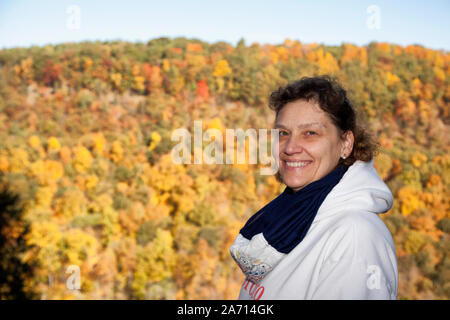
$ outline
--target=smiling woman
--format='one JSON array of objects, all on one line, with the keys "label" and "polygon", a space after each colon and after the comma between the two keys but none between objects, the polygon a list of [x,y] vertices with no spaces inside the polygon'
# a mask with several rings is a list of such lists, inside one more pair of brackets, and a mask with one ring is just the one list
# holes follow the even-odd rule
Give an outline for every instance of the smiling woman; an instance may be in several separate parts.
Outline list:
[{"label": "smiling woman", "polygon": [[286,104],[278,114],[275,127],[280,130],[279,145],[280,154],[279,155],[279,176],[284,183],[295,191],[299,190],[303,187],[314,181],[318,180],[333,170],[337,165],[340,157],[344,157],[351,152],[354,140],[352,131],[348,131],[346,135],[341,139],[338,130],[326,113],[314,101],[298,100]]},{"label": "smiling woman", "polygon": [[[276,113],[276,119],[275,128],[280,129],[280,170],[276,176],[278,181],[286,183],[289,178],[285,173],[288,166],[286,161],[296,159],[292,154],[298,154],[303,151],[304,159],[313,162],[315,157],[314,168],[310,168],[310,179],[306,183],[316,180],[340,165],[350,166],[357,160],[369,162],[376,153],[378,145],[362,125],[344,90],[339,83],[326,76],[311,78],[305,78],[274,91],[270,97],[270,106]],[[295,128],[289,127],[295,124]]]},{"label": "smiling woman", "polygon": [[279,170],[276,178],[287,186],[282,193],[250,218],[241,230],[230,250],[231,254],[246,276],[240,292],[239,299],[395,299],[397,294],[398,276],[395,248],[389,231],[377,214],[386,212],[392,207],[393,199],[389,189],[379,176],[372,164],[377,145],[359,122],[355,111],[346,95],[346,91],[334,80],[326,76],[302,79],[279,89],[270,95],[270,106],[276,113],[275,126],[279,131]]}]

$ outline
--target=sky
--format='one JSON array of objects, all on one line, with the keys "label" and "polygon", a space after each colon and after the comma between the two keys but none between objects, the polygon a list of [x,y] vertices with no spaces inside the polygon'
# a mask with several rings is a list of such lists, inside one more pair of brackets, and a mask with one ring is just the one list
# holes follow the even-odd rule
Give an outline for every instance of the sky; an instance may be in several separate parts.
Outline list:
[{"label": "sky", "polygon": [[121,40],[136,42],[144,42],[161,37],[198,39],[212,43],[224,41],[234,45],[243,38],[246,44],[257,43],[281,44],[285,39],[298,40],[303,43],[316,43],[328,45],[339,45],[343,43],[351,43],[362,46],[374,41],[392,43],[404,46],[411,44],[419,44],[429,48],[450,51],[450,0],[410,1],[399,0],[383,1],[369,0],[310,1],[300,0],[224,0],[220,1],[210,0],[120,0],[0,0],[0,48],[40,46],[67,42]]}]

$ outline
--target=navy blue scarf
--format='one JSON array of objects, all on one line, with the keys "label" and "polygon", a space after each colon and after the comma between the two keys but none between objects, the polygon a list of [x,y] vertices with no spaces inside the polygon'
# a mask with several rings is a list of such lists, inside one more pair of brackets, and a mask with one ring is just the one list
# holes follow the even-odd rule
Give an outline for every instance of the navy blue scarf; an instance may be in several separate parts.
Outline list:
[{"label": "navy blue scarf", "polygon": [[341,179],[349,167],[344,165],[340,165],[327,175],[320,179],[309,184],[295,193],[290,187],[286,187],[282,193],[251,217],[240,231],[241,235],[250,240],[257,234],[262,233],[264,237],[271,246],[281,253],[288,253],[302,241],[310,227],[315,217],[320,206],[328,194]]}]

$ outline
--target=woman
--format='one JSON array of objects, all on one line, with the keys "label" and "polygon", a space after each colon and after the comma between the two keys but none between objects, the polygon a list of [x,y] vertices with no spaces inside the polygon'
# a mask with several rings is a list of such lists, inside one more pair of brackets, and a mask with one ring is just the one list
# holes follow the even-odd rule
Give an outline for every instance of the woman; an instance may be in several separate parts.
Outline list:
[{"label": "woman", "polygon": [[373,159],[377,146],[361,126],[353,108],[346,96],[346,91],[335,81],[326,76],[302,79],[279,89],[270,95],[270,106],[276,113],[275,128],[279,129],[278,180],[287,186],[281,194],[252,216],[241,230],[230,250],[231,254],[246,276],[238,299],[397,299],[398,275],[395,249],[390,232],[377,214],[386,212],[392,207],[393,198],[389,189],[379,176],[373,165]]}]

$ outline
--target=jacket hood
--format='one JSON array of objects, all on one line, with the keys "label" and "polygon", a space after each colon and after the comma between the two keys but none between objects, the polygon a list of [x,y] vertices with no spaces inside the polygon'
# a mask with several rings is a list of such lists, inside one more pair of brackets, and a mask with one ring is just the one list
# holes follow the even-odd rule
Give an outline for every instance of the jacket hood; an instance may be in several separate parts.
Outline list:
[{"label": "jacket hood", "polygon": [[372,158],[369,162],[365,162],[358,160],[352,165],[348,169],[338,184],[332,189],[323,202],[317,213],[314,222],[343,211],[360,211],[379,214],[384,213],[391,209],[393,204],[393,197],[391,191],[378,174],[374,166],[374,159]]}]

